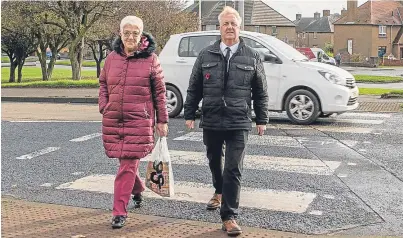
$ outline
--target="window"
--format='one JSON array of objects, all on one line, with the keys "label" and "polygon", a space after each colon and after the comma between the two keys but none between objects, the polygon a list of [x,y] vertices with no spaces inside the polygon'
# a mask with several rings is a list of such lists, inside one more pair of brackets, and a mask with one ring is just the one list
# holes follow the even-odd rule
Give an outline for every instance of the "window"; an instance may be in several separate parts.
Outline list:
[{"label": "window", "polygon": [[260,34],[260,26],[255,26],[255,32],[259,32]]},{"label": "window", "polygon": [[379,37],[386,37],[387,36],[386,33],[386,26],[379,26]]},{"label": "window", "polygon": [[403,47],[401,48],[400,49],[400,58],[403,59]]},{"label": "window", "polygon": [[305,39],[306,38],[306,34],[304,32],[302,38]]},{"label": "window", "polygon": [[181,40],[178,51],[178,55],[181,57],[197,57],[201,50],[208,46],[213,44],[218,40],[220,36],[210,35],[206,36],[202,36],[186,37]]},{"label": "window", "polygon": [[317,32],[314,32],[313,35],[314,39],[317,39]]},{"label": "window", "polygon": [[277,27],[276,26],[272,26],[272,35],[274,36],[278,34]]},{"label": "window", "polygon": [[273,54],[270,50],[256,41],[249,38],[244,37],[243,39],[246,45],[258,51],[263,61],[263,54],[265,53],[269,53]]}]

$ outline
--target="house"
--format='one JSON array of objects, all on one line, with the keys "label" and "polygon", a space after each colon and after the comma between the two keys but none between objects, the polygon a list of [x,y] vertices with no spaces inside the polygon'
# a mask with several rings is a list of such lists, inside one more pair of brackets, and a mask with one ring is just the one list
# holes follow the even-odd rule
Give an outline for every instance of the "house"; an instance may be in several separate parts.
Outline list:
[{"label": "house", "polygon": [[296,26],[296,35],[297,33],[296,47],[314,47],[325,48],[327,44],[332,45],[334,44],[334,27],[333,23],[341,17],[341,15],[337,13],[335,14],[330,14],[330,10],[323,10],[323,16],[321,17],[319,12],[314,13],[314,17],[304,17],[303,19],[301,14],[296,14],[296,20],[293,22]]},{"label": "house", "polygon": [[[275,36],[293,46],[296,39],[295,25],[292,21],[281,14],[262,1],[258,0],[255,1],[251,0],[244,0],[244,30],[259,32]],[[202,30],[214,30],[219,29],[218,15],[219,15],[225,6],[230,6],[238,10],[238,1],[234,1],[228,0],[224,1],[201,1],[202,19]],[[197,0],[196,2],[184,10],[192,13],[193,12],[198,15],[199,9],[199,4]]]},{"label": "house", "polygon": [[348,52],[348,55],[354,55],[358,58],[371,61],[373,59],[387,57],[399,59],[403,59],[403,41],[402,37],[403,31],[403,1],[368,1],[358,7],[357,0],[347,1],[347,13],[340,19],[334,23],[335,29],[334,48],[335,52]]}]

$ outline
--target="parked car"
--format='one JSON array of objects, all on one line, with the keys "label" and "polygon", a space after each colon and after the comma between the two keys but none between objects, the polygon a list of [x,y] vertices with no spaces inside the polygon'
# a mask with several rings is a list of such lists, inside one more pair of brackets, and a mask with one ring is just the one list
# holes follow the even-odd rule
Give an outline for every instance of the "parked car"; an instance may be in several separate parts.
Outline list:
[{"label": "parked car", "polygon": [[332,57],[329,56],[323,49],[319,48],[315,48],[299,47],[300,48],[295,48],[303,54],[311,61],[316,62],[320,62],[333,65],[336,65],[336,60]]},{"label": "parked car", "polygon": [[[284,42],[274,37],[264,34],[253,32],[241,31],[241,36],[247,45],[255,49],[261,54],[267,79],[269,98],[269,110],[279,112],[286,111],[291,121],[297,124],[309,124],[313,122],[320,116],[327,116],[335,113],[340,114],[344,112],[356,109],[359,105],[357,100],[359,93],[353,75],[343,69],[330,65],[311,61],[297,50]],[[167,91],[167,106],[170,117],[174,117],[180,114],[183,108],[192,68],[200,51],[220,38],[220,31],[201,31],[172,35],[163,49],[159,56],[164,72]]]}]

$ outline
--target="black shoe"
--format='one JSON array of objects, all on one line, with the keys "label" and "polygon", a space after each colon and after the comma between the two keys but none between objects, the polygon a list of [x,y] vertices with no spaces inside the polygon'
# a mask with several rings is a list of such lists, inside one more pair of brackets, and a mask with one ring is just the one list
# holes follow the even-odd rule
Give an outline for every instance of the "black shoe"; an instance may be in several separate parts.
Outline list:
[{"label": "black shoe", "polygon": [[125,224],[126,220],[126,216],[114,216],[112,219],[112,227],[113,229],[117,229],[122,228]]},{"label": "black shoe", "polygon": [[141,204],[143,200],[143,198],[141,194],[137,194],[139,195],[133,195],[133,198],[132,199],[134,203],[134,208],[140,208]]}]

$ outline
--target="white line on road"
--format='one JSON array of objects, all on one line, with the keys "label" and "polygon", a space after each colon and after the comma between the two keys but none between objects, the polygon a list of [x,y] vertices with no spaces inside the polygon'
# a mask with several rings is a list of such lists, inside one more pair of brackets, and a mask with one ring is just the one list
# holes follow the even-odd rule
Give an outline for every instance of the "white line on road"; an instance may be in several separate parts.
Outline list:
[{"label": "white line on road", "polygon": [[[337,161],[326,161],[307,159],[294,158],[282,157],[264,156],[256,155],[246,155],[244,165],[244,169],[253,169],[260,170],[277,171],[294,173],[318,175],[332,175],[336,169],[340,166],[341,162]],[[208,160],[205,153],[201,152],[182,151],[170,150],[170,154],[171,160],[173,164],[182,164],[193,165],[208,166]],[[149,156],[143,160],[148,161]]]},{"label": "white line on road", "polygon": [[15,158],[18,160],[32,159],[33,158],[46,154],[60,149],[60,147],[47,147],[47,148],[33,152],[33,153],[28,154],[17,157]]},{"label": "white line on road", "polygon": [[365,118],[369,117],[380,118],[389,118],[393,116],[390,114],[371,113],[344,113],[339,116],[344,117],[344,116],[349,117],[361,117]]},{"label": "white line on road", "polygon": [[385,121],[383,120],[373,120],[355,119],[342,119],[324,118],[320,118],[322,119],[318,119],[318,121],[330,122],[339,123],[344,123],[361,124],[381,124]]},{"label": "white line on road", "polygon": [[[308,193],[296,191],[287,191],[267,189],[261,189],[246,187],[242,187],[241,192],[241,197],[240,206],[260,209],[264,209],[276,211],[295,213],[302,213],[306,212],[310,205],[317,196],[315,193]],[[162,199],[194,202],[201,203],[206,203],[209,201],[214,190],[212,184],[197,183],[191,182],[175,181],[175,196],[171,198],[163,198]],[[94,174],[68,183],[62,184],[55,189],[68,189],[95,192],[106,193],[112,194],[115,176],[106,174]],[[145,197],[161,198],[159,195],[147,189],[144,193]]]},{"label": "white line on road", "polygon": [[70,140],[72,142],[80,142],[92,139],[98,137],[102,135],[102,133],[93,133],[95,134],[91,134],[77,138]]},{"label": "white line on road", "polygon": [[[272,136],[266,135],[262,136],[254,135],[250,135],[247,144],[262,145],[273,146],[292,147],[297,148],[301,148],[303,147],[298,141],[293,138],[285,136]],[[201,132],[191,132],[181,136],[173,139],[173,140],[178,141],[189,141],[202,142],[203,140],[203,133]]]}]

